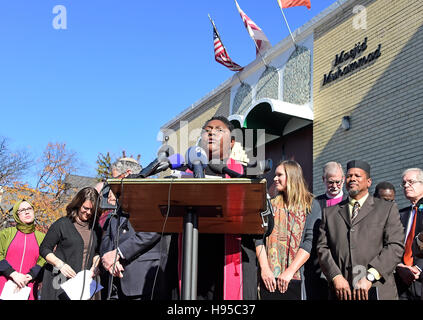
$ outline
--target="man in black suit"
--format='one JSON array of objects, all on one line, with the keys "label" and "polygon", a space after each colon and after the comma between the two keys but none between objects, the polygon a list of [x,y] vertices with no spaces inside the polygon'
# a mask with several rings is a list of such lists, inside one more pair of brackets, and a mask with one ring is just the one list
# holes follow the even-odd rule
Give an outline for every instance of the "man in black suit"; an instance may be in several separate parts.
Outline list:
[{"label": "man in black suit", "polygon": [[[170,291],[165,288],[171,281],[165,278],[165,266],[167,262],[169,245],[169,241],[168,237],[161,237],[159,233],[153,232],[136,232],[131,225],[128,213],[124,212],[116,215],[111,215],[105,223],[103,236],[100,248],[100,252],[103,266],[114,278],[110,299],[131,300],[135,300],[170,299]],[[138,173],[141,169],[138,163],[133,159],[121,158],[112,165],[112,178],[123,178],[132,173]],[[118,239],[118,243],[116,247],[116,239]]]},{"label": "man in black suit", "polygon": [[409,168],[403,172],[401,185],[404,191],[404,195],[411,203],[411,205],[400,210],[400,218],[404,227],[405,235],[404,243],[405,245],[405,250],[402,261],[396,268],[396,281],[400,300],[421,300],[421,282],[422,278],[421,269],[423,269],[423,259],[412,255],[412,243],[414,239],[423,229],[422,211],[423,209],[423,170],[419,168]]}]

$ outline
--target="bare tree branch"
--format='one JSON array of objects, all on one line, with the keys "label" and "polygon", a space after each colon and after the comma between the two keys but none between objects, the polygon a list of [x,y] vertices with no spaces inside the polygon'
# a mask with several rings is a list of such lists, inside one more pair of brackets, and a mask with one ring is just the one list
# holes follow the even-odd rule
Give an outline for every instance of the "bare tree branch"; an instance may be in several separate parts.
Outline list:
[{"label": "bare tree branch", "polygon": [[0,137],[0,186],[9,186],[15,181],[21,179],[31,166],[33,162],[28,152],[21,150],[14,152],[8,149],[7,143],[7,139],[3,137]]}]

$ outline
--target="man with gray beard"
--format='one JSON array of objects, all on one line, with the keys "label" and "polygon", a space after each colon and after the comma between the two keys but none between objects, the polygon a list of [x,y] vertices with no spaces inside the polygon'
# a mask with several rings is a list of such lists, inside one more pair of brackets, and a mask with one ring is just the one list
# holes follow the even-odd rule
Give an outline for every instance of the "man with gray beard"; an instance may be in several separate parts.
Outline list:
[{"label": "man with gray beard", "polygon": [[323,210],[322,220],[317,247],[319,260],[322,270],[329,282],[331,299],[348,300],[359,300],[378,299],[390,300],[398,298],[393,272],[401,260],[404,249],[404,232],[399,217],[398,207],[395,203],[372,197],[368,190],[372,182],[370,175],[370,166],[366,161],[354,160],[347,163],[346,186],[349,195],[348,199],[343,201],[336,205]]}]

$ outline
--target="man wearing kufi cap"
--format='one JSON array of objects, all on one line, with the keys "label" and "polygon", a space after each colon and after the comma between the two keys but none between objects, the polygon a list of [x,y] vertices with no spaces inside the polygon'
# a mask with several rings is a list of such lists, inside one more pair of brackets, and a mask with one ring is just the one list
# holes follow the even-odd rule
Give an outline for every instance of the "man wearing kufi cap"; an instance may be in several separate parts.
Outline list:
[{"label": "man wearing kufi cap", "polygon": [[367,162],[360,160],[353,160],[347,163],[346,186],[349,195],[347,199],[334,206],[324,209],[317,247],[320,265],[331,286],[330,298],[344,300],[356,300],[379,299],[390,300],[398,298],[393,272],[396,266],[400,262],[404,249],[403,241],[404,233],[399,217],[398,208],[395,203],[372,197],[368,190],[372,182],[370,175],[371,167]]}]

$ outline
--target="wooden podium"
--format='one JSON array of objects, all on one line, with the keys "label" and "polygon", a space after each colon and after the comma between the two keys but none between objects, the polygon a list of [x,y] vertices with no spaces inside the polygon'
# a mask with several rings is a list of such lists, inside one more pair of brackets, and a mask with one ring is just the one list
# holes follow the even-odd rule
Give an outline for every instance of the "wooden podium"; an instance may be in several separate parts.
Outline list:
[{"label": "wooden podium", "polygon": [[264,234],[264,222],[261,213],[266,211],[266,179],[228,179],[186,178],[184,179],[110,179],[106,181],[114,193],[122,209],[130,214],[129,219],[135,231],[175,233],[183,233],[182,300],[196,300],[197,293],[198,233],[247,234]]}]

